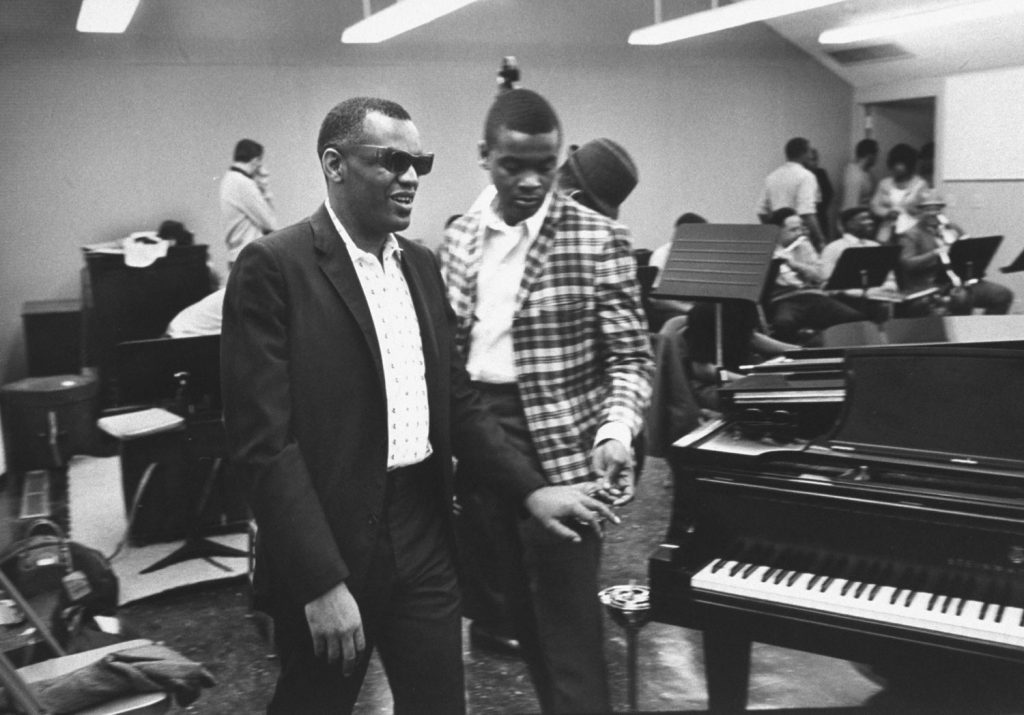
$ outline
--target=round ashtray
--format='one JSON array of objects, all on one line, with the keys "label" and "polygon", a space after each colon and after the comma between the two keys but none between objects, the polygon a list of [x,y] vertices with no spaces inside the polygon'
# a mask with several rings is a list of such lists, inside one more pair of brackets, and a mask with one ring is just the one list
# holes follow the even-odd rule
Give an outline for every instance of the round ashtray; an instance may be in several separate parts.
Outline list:
[{"label": "round ashtray", "polygon": [[641,626],[646,622],[650,606],[649,587],[632,584],[608,587],[599,592],[599,598],[614,621],[621,626]]},{"label": "round ashtray", "polygon": [[598,593],[602,602],[605,606],[625,611],[647,610],[650,606],[649,587],[640,585],[631,584],[607,587]]}]

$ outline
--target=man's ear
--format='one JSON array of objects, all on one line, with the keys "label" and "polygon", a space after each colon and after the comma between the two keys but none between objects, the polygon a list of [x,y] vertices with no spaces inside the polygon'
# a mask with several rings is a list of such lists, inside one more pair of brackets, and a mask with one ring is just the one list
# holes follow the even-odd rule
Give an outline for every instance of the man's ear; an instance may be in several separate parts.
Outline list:
[{"label": "man's ear", "polygon": [[321,162],[322,170],[328,182],[337,183],[343,183],[345,179],[347,171],[347,166],[343,158],[337,150],[332,147],[327,147],[321,157]]},{"label": "man's ear", "polygon": [[479,162],[480,166],[486,170],[490,170],[489,155],[489,149],[485,140],[481,140],[478,142]]}]

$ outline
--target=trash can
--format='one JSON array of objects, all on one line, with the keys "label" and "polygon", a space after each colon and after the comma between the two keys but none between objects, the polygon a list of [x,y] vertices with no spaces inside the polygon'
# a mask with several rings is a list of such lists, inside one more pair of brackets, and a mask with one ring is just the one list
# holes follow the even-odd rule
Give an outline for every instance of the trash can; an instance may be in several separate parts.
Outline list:
[{"label": "trash can", "polygon": [[96,442],[96,423],[98,408],[98,382],[94,377],[82,375],[56,375],[26,378],[0,387],[0,416],[3,426],[3,437],[8,471],[23,471],[64,467],[71,455],[91,452]]}]

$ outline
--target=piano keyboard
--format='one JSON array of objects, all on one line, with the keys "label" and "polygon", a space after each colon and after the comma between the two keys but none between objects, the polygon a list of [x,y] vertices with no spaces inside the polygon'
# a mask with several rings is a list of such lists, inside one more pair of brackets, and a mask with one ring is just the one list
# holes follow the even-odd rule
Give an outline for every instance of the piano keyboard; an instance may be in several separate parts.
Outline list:
[{"label": "piano keyboard", "polygon": [[1024,648],[1024,609],[1002,603],[860,581],[726,559],[715,559],[691,578],[692,589],[753,599],[845,616]]}]

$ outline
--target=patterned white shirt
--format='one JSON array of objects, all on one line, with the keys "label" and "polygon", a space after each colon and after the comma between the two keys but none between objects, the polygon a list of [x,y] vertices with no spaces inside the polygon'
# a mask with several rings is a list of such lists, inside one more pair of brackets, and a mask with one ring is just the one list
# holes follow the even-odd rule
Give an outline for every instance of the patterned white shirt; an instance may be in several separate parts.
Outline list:
[{"label": "patterned white shirt", "polygon": [[393,235],[388,237],[383,249],[382,260],[356,246],[327,201],[326,208],[349,253],[371,312],[383,363],[389,423],[387,470],[423,462],[432,452],[429,437],[429,410],[421,333],[411,295],[402,270],[402,251]]}]

